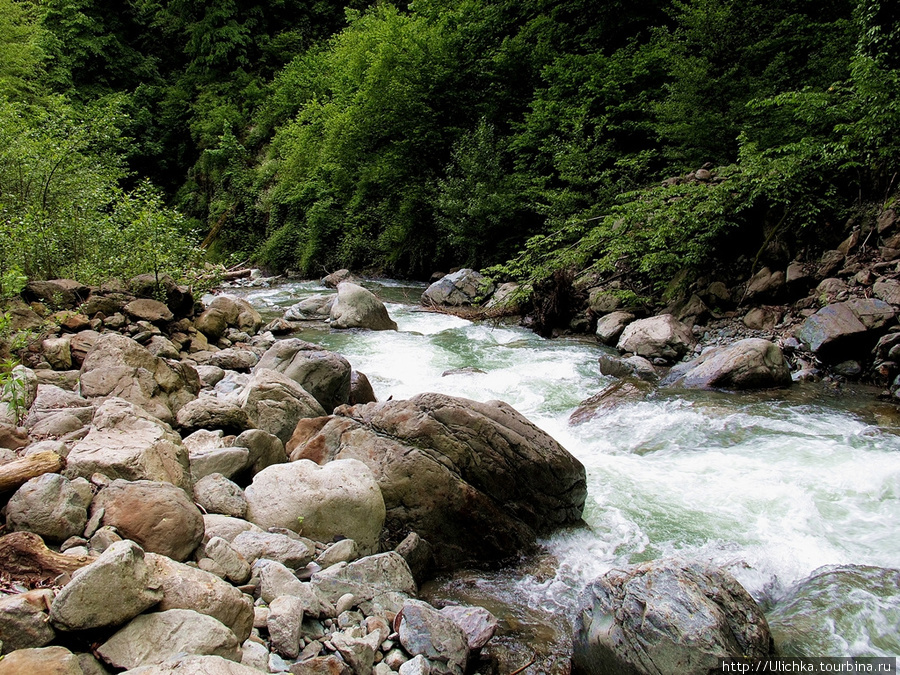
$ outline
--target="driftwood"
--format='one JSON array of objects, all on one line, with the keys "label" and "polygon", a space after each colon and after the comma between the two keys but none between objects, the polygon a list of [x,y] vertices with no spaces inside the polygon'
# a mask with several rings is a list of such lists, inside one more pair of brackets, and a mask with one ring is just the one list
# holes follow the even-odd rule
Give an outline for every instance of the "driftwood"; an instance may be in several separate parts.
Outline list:
[{"label": "driftwood", "polygon": [[250,269],[240,269],[242,270],[231,271],[225,272],[222,276],[222,281],[233,281],[237,279],[249,277],[253,271]]},{"label": "driftwood", "polygon": [[53,451],[42,451],[21,458],[0,466],[0,493],[19,488],[29,480],[44,474],[59,472],[63,467],[63,459]]},{"label": "driftwood", "polygon": [[28,532],[14,532],[0,538],[0,569],[6,575],[14,579],[31,581],[48,580],[53,579],[64,573],[71,573],[93,562],[96,558],[89,556],[73,556],[57,553],[49,549],[38,535]]}]

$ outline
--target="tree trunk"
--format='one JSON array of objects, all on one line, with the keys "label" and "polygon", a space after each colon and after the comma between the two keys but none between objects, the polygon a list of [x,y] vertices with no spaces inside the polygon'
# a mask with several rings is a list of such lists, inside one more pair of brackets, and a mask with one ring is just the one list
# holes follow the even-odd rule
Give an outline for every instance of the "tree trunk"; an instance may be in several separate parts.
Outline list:
[{"label": "tree trunk", "polygon": [[47,473],[55,473],[60,471],[64,465],[61,457],[52,451],[41,451],[0,466],[0,493],[16,489],[31,479]]}]

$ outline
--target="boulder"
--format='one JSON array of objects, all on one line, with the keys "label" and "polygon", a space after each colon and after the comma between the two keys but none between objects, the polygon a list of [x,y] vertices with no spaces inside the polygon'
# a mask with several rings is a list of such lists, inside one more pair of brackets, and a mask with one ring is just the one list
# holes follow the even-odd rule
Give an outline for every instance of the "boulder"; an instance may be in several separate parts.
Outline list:
[{"label": "boulder", "polygon": [[269,603],[281,596],[291,596],[301,600],[300,613],[316,619],[320,615],[322,608],[319,599],[310,583],[300,581],[288,567],[276,561],[265,559],[260,559],[253,565],[253,572],[259,576],[259,594],[264,602]]},{"label": "boulder", "polygon": [[860,565],[820,567],[808,577],[794,584],[768,615],[769,626],[779,654],[786,656],[805,656],[811,654],[832,654],[863,653],[900,654],[900,638],[896,629],[900,616],[900,570]]},{"label": "boulder", "polygon": [[379,331],[384,330],[397,330],[397,324],[389,316],[385,305],[370,291],[361,286],[347,282],[342,282],[337,287],[337,298],[330,311],[331,326],[338,329],[359,328]]},{"label": "boulder", "polygon": [[13,652],[0,659],[0,675],[85,675],[77,656],[67,649],[60,646],[22,649]]},{"label": "boulder", "polygon": [[896,306],[900,305],[900,282],[892,279],[883,279],[876,282],[873,286],[873,292],[875,297],[889,304]]},{"label": "boulder", "polygon": [[717,668],[722,658],[762,659],[771,655],[769,630],[763,613],[743,587],[724,570],[695,562],[661,559],[623,569],[614,569],[588,585],[581,599],[575,623],[573,671],[587,675],[615,672],[654,675],[704,675]]},{"label": "boulder", "polygon": [[602,353],[598,359],[599,371],[601,375],[610,377],[623,378],[634,377],[650,383],[658,383],[659,377],[653,364],[643,357],[637,355],[626,358]]},{"label": "boulder", "polygon": [[768,267],[764,267],[750,279],[745,295],[745,300],[776,297],[782,289],[786,281],[785,272],[779,271],[772,272]]},{"label": "boulder", "polygon": [[285,313],[284,318],[287,321],[324,320],[330,318],[331,309],[337,297],[336,295],[317,295],[305,299],[288,308]]},{"label": "boulder", "polygon": [[368,403],[378,401],[370,382],[365,374],[354,370],[351,373],[351,381],[350,394],[348,403],[352,405]]},{"label": "boulder", "polygon": [[223,570],[227,579],[236,585],[245,584],[250,579],[251,569],[247,561],[224,539],[220,537],[211,537],[204,546],[206,556],[216,562]]},{"label": "boulder", "polygon": [[262,429],[250,429],[240,434],[234,441],[234,446],[247,448],[249,452],[248,461],[248,469],[253,476],[263,469],[274,464],[284,463],[288,461],[288,457],[284,447],[284,443],[276,436]]},{"label": "boulder", "polygon": [[399,542],[411,529],[433,544],[440,565],[502,559],[534,543],[537,535],[580,520],[586,494],[584,466],[554,440],[505,403],[494,401],[483,403],[434,393],[418,395],[407,401],[393,400],[337,409],[332,417],[301,421],[288,447],[292,460],[309,459],[324,465],[336,459],[357,459],[368,465],[381,489],[387,511],[385,525],[392,540]]},{"label": "boulder", "polygon": [[351,563],[338,563],[313,575],[311,582],[318,594],[332,603],[336,603],[343,595],[352,594],[359,603],[370,600],[386,594],[400,594],[405,597],[414,595],[417,589],[416,584],[408,565],[398,553],[393,551],[362,558]]},{"label": "boulder", "polygon": [[326,412],[332,411],[336,407],[349,401],[351,373],[351,367],[348,361],[339,355],[322,349],[318,346],[298,339],[288,339],[277,342],[264,353],[255,369],[257,373],[266,369],[278,371],[297,383],[315,398]]},{"label": "boulder", "polygon": [[178,412],[176,419],[178,426],[187,430],[208,429],[220,429],[229,433],[239,433],[254,426],[238,402],[210,395],[203,395],[184,405]]},{"label": "boulder", "polygon": [[81,477],[72,482],[58,474],[52,473],[34,478],[25,483],[10,499],[6,509],[6,518],[7,528],[12,531],[31,531],[50,541],[60,543],[73,536],[80,536],[84,531],[87,520],[87,509],[93,496],[90,484]]},{"label": "boulder", "polygon": [[239,403],[251,424],[275,436],[283,443],[289,440],[299,419],[326,415],[325,410],[314,397],[296,382],[277,370],[263,369],[255,373],[240,394]]},{"label": "boulder", "polygon": [[72,279],[53,279],[44,281],[37,280],[28,282],[22,292],[22,297],[28,302],[40,302],[55,310],[72,309],[89,298],[90,288]]},{"label": "boulder", "polygon": [[172,321],[174,318],[173,312],[163,303],[153,299],[142,298],[131,301],[123,307],[124,313],[136,321],[141,320],[156,324],[164,324]]},{"label": "boulder", "polygon": [[520,288],[520,284],[513,282],[506,282],[497,287],[486,304],[484,308],[505,312],[503,313],[518,314],[521,312],[521,307],[516,296]]},{"label": "boulder", "polygon": [[0,653],[7,654],[16,650],[44,647],[55,638],[55,632],[49,621],[48,611],[53,599],[53,591],[49,589],[36,589],[0,599]]},{"label": "boulder", "polygon": [[218,514],[208,513],[203,516],[204,520],[205,530],[204,541],[207,541],[214,536],[219,536],[232,543],[239,534],[245,532],[249,532],[264,533],[259,527],[241,518]]},{"label": "boulder", "polygon": [[21,365],[17,365],[10,372],[10,377],[0,391],[0,423],[16,425],[34,403],[38,390],[38,381],[35,375],[34,371]]},{"label": "boulder", "polygon": [[247,503],[241,488],[221,474],[217,473],[212,473],[201,478],[193,484],[193,500],[208,513],[221,514],[238,518],[242,518],[246,515]]},{"label": "boulder", "polygon": [[169,362],[152,355],[149,351],[133,340],[117,333],[107,333],[100,336],[93,348],[85,359],[81,369],[81,394],[87,398],[108,397],[118,397],[131,402],[157,418],[168,423],[174,422],[175,415],[181,407],[195,398],[200,389],[199,377],[193,368],[181,362]]},{"label": "boulder", "polygon": [[84,330],[70,337],[70,346],[74,368],[81,368],[87,356],[93,349],[100,338],[101,334],[93,330]]},{"label": "boulder", "polygon": [[161,663],[147,666],[143,666],[126,671],[130,675],[192,675],[259,675],[261,671],[215,655],[179,655]]},{"label": "boulder", "polygon": [[294,538],[282,534],[261,531],[255,524],[254,529],[238,533],[231,541],[235,550],[243,556],[251,565],[260,559],[264,559],[277,562],[291,569],[298,569],[305,566],[313,559],[315,548],[314,542],[300,537]]},{"label": "boulder", "polygon": [[216,576],[200,569],[174,561],[167,557],[147,552],[146,557],[153,581],[161,592],[162,597],[157,608],[162,611],[172,609],[189,609],[215,618],[233,631],[239,642],[243,642],[250,634],[253,624],[253,601],[232,585]]},{"label": "boulder", "polygon": [[669,314],[665,314],[632,322],[624,329],[616,347],[621,351],[633,353],[651,359],[661,358],[667,361],[675,361],[686,355],[693,348],[695,341],[691,329]]},{"label": "boulder", "polygon": [[298,657],[300,650],[301,627],[304,614],[304,607],[301,599],[291,595],[283,595],[273,599],[270,604],[268,617],[266,623],[270,639],[270,647],[272,651],[287,658],[294,659]]},{"label": "boulder", "polygon": [[385,507],[381,492],[370,469],[362,462],[352,459],[332,461],[321,467],[308,459],[271,466],[258,473],[244,492],[248,503],[247,519],[265,529],[279,527],[303,533],[312,539],[325,542],[339,536],[353,538],[365,553],[376,552],[385,516]]},{"label": "boulder", "polygon": [[104,511],[99,523],[114,527],[122,537],[135,541],[146,551],[162,554],[179,561],[187,559],[200,543],[204,534],[204,523],[202,514],[184,490],[169,483],[140,480],[131,482],[122,480],[115,480],[97,494],[92,505],[92,515]]},{"label": "boulder", "polygon": [[353,281],[353,275],[348,269],[342,268],[322,278],[321,281],[322,285],[328,288],[338,288],[341,283]]},{"label": "boulder", "polygon": [[792,381],[790,368],[780,348],[770,341],[757,338],[749,338],[724,346],[707,349],[697,359],[676,365],[662,381],[663,386],[697,389],[711,389],[716,388],[736,390],[772,388],[791,386]]},{"label": "boulder", "polygon": [[194,301],[193,295],[188,287],[179,285],[169,275],[143,274],[130,279],[128,283],[128,289],[140,298],[165,299],[165,304],[173,313],[177,317],[185,317],[191,315],[193,311]]},{"label": "boulder", "polygon": [[8,423],[0,420],[0,448],[11,450],[15,450],[27,446],[30,441],[27,429],[23,427],[19,427],[14,424]]},{"label": "boulder", "polygon": [[56,596],[51,606],[50,615],[53,624],[63,630],[72,631],[121,625],[160,601],[163,595],[154,579],[142,549],[132,541],[120,541],[114,543],[101,554],[97,560],[78,571]]},{"label": "boulder", "polygon": [[190,477],[188,453],[180,438],[169,426],[125,400],[114,398],[106,400],[95,412],[91,429],[85,439],[75,444],[67,457],[66,473],[69,477],[78,476],[89,478],[96,472],[113,479],[165,481],[186,489],[190,489]]},{"label": "boulder", "polygon": [[423,305],[439,305],[457,306],[470,305],[493,292],[494,286],[490,281],[478,272],[469,268],[464,268],[445,276],[430,285],[423,294],[421,300]]},{"label": "boulder", "polygon": [[451,619],[463,632],[466,637],[468,648],[473,651],[480,649],[492,638],[499,624],[498,620],[491,612],[481,607],[455,606],[446,606],[440,610],[441,613]]},{"label": "boulder", "polygon": [[602,315],[615,312],[624,304],[620,295],[604,288],[597,287],[589,289],[588,298],[588,308],[596,315]]},{"label": "boulder", "polygon": [[453,619],[424,602],[417,600],[409,600],[404,604],[399,629],[399,639],[405,650],[414,657],[420,655],[428,659],[432,667],[431,672],[440,675],[463,675],[468,660],[469,650],[466,636]]},{"label": "boulder", "polygon": [[890,305],[878,299],[850,300],[849,301],[828,305],[806,319],[795,335],[806,347],[820,358],[827,361],[843,360],[848,351],[870,348],[878,337],[878,330],[894,318],[894,312]]},{"label": "boulder", "polygon": [[615,345],[627,325],[635,320],[635,315],[631,313],[622,311],[615,311],[603,316],[597,321],[596,334],[602,344]]},{"label": "boulder", "polygon": [[256,353],[248,349],[243,349],[227,348],[214,353],[206,360],[206,365],[220,368],[224,370],[230,370],[238,372],[248,372],[258,363],[259,357]]},{"label": "boulder", "polygon": [[263,321],[257,310],[245,299],[230,295],[222,294],[215,297],[208,306],[195,321],[196,328],[207,336],[210,340],[215,341],[219,339],[230,326],[251,335],[255,335],[263,325]]},{"label": "boulder", "polygon": [[196,655],[216,655],[231,661],[240,661],[240,644],[232,631],[214,618],[191,610],[181,609],[173,609],[139,616],[102,644],[96,651],[105,661],[116,668],[134,668],[145,665],[158,664],[181,653]]},{"label": "boulder", "polygon": [[66,371],[72,368],[71,341],[67,335],[63,337],[44,339],[41,344],[42,353],[47,361],[54,370]]}]

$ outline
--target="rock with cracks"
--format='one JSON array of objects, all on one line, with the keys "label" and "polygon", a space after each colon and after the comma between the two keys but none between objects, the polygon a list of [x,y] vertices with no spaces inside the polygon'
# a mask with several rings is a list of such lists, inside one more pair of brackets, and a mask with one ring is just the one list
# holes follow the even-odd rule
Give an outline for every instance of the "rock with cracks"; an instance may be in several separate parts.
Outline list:
[{"label": "rock with cracks", "polygon": [[538,535],[580,520],[586,494],[585,470],[582,464],[553,439],[506,404],[498,401],[482,403],[430,392],[409,399],[338,408],[334,416],[301,421],[288,447],[292,459],[310,459],[323,465],[336,459],[358,459],[370,467],[382,492],[387,510],[385,525],[391,538],[399,542],[412,529],[433,545],[437,562],[443,566],[502,559],[532,545]]}]

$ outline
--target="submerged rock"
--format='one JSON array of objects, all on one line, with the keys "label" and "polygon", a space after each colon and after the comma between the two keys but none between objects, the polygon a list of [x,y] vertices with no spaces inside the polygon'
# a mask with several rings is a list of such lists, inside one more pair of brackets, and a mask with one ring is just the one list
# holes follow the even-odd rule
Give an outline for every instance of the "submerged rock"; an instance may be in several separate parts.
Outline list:
[{"label": "submerged rock", "polygon": [[766,620],[761,610],[742,586],[726,571],[700,563],[666,559],[653,561],[621,570],[615,569],[589,584],[582,597],[575,624],[573,673],[588,675],[623,673],[631,675],[704,675],[718,667],[720,659],[729,657],[759,659],[771,655],[771,640]]},{"label": "submerged rock", "polygon": [[805,656],[811,654],[843,654],[856,656],[887,655],[900,654],[900,635],[896,629],[900,622],[900,570],[860,565],[820,567],[808,577],[796,583],[768,615],[770,628],[778,653],[787,656]]}]

